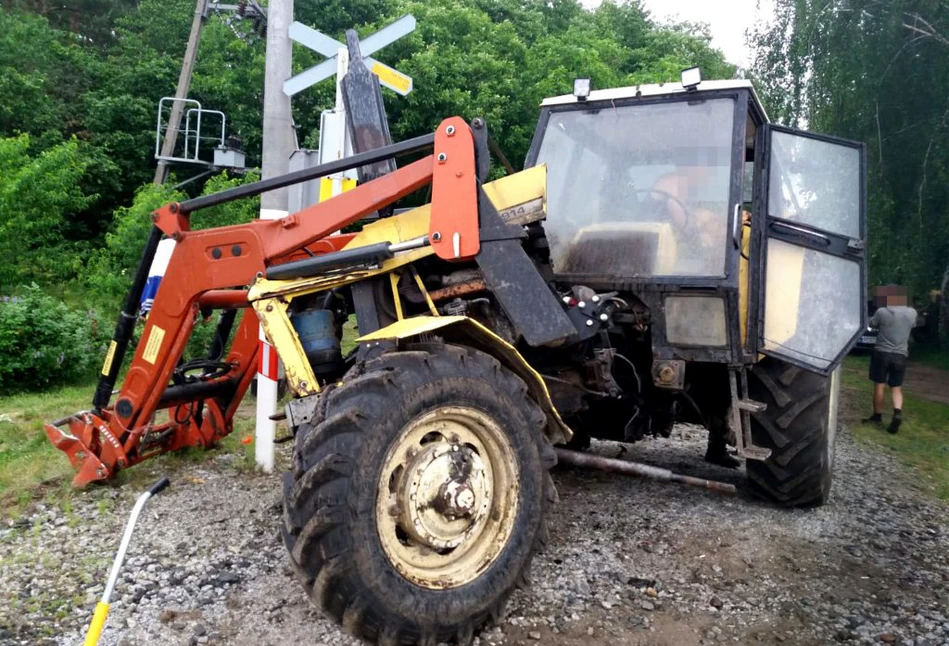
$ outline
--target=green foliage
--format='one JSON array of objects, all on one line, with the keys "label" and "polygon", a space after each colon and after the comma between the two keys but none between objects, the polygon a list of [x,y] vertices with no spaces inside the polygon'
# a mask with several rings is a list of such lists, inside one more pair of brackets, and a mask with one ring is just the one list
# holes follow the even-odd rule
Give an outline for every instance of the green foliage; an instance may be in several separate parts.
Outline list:
[{"label": "green foliage", "polygon": [[[200,210],[191,216],[191,225],[194,230],[207,228],[247,223],[259,217],[260,209],[260,198],[256,197],[251,199],[243,199]],[[208,195],[221,192],[225,190],[256,181],[260,179],[259,173],[255,171],[241,176],[230,176],[226,173],[217,174],[208,180],[202,190],[202,195]]]},{"label": "green foliage", "polygon": [[[87,283],[99,298],[117,306],[127,291],[139,262],[147,238],[152,226],[151,216],[153,211],[167,203],[186,199],[187,195],[167,184],[160,186],[148,183],[138,189],[131,206],[119,208],[115,211],[112,230],[106,234],[104,246],[91,252],[87,268]],[[259,199],[245,199],[199,211],[192,216],[192,228],[199,229],[249,222],[259,215]],[[260,178],[256,172],[239,177],[229,177],[224,172],[208,180],[204,187],[203,194],[216,193]]]},{"label": "green foliage", "polygon": [[[0,24],[0,138],[0,203],[0,291],[31,279],[65,293],[85,289],[96,303],[111,311],[125,294],[151,226],[151,212],[162,204],[198,193],[216,192],[255,178],[218,176],[180,190],[152,186],[155,116],[159,97],[173,95],[194,11],[194,0],[79,0],[54,9],[41,0],[3,0]],[[576,0],[296,0],[295,18],[343,41],[345,29],[354,27],[363,37],[409,12],[418,18],[417,30],[378,53],[380,59],[415,77],[415,91],[404,99],[386,91],[386,105],[395,141],[430,132],[446,116],[485,117],[492,134],[516,166],[526,156],[542,98],[570,92],[574,77],[591,76],[595,87],[676,80],[681,69],[699,63],[708,77],[730,77],[736,72],[709,43],[708,34],[694,25],[655,26],[638,2],[604,2],[592,11]],[[265,44],[261,39],[238,40],[224,22],[212,15],[204,27],[189,97],[227,114],[227,135],[240,135],[250,165],[259,164]],[[318,139],[320,112],[334,104],[335,86],[329,80],[294,97],[294,118],[301,140],[313,146]],[[258,200],[243,200],[194,213],[192,225],[195,229],[250,221],[258,215]],[[313,53],[299,46],[293,53],[296,72],[319,62]]]},{"label": "green foliage", "polygon": [[39,14],[47,18],[52,26],[59,30],[72,32],[77,41],[86,47],[101,48],[111,43],[115,37],[114,28],[116,19],[133,9],[137,3],[136,0],[71,0],[65,3],[49,3],[44,0],[4,0],[3,5],[8,9],[17,9]]},{"label": "green foliage", "polygon": [[[569,92],[574,76],[591,76],[597,87],[677,78],[680,68],[701,63],[708,77],[729,77],[735,72],[709,44],[708,36],[690,24],[659,28],[652,24],[638,2],[605,2],[591,11],[576,0],[298,0],[294,17],[342,40],[345,29],[353,26],[363,35],[412,12],[420,25],[415,32],[381,51],[378,57],[415,77],[415,92],[399,99],[386,91],[392,133],[395,140],[430,132],[441,119],[453,115],[486,117],[492,133],[515,163],[525,157],[542,97]],[[54,11],[38,0],[3,0],[4,14],[0,24],[0,136],[29,132],[40,151],[76,135],[86,167],[80,185],[98,198],[70,220],[63,234],[70,240],[99,242],[107,231],[123,228],[111,216],[117,207],[133,203],[136,190],[152,177],[155,115],[158,98],[173,94],[194,11],[194,0],[78,0]],[[204,27],[189,97],[227,114],[227,133],[240,135],[250,164],[259,163],[265,44],[261,39],[238,40],[223,21],[212,15]],[[333,105],[334,85],[328,81],[294,97],[295,120],[303,141],[315,146],[321,111]],[[297,72],[318,62],[311,51],[298,46],[293,55]]]},{"label": "green foliage", "polygon": [[84,194],[78,183],[85,170],[85,162],[80,155],[77,143],[73,140],[60,144],[37,155],[32,154],[29,135],[0,139],[0,258],[0,290],[7,290],[14,284],[33,280],[54,283],[66,280],[79,270],[79,261],[71,244],[63,239],[70,217],[84,209],[92,199]]},{"label": "green foliage", "polygon": [[866,142],[868,147],[869,284],[904,283],[918,296],[937,286],[949,262],[949,67],[945,63],[949,50],[949,5],[925,0],[850,0],[846,3],[828,3],[821,0],[777,0],[775,22],[755,33],[756,55],[754,70],[773,118],[783,122]]},{"label": "green foliage", "polygon": [[134,272],[140,259],[147,237],[152,226],[151,212],[166,203],[183,199],[184,195],[167,185],[159,186],[148,184],[139,189],[131,206],[116,209],[112,231],[106,234],[104,246],[90,252],[90,259],[87,266],[87,282],[98,298],[116,306],[129,287]]},{"label": "green foliage", "polygon": [[77,99],[89,85],[88,73],[91,57],[76,45],[75,39],[49,28],[45,20],[37,16],[14,13],[0,19],[0,98],[0,135],[9,135],[27,131],[47,145],[58,143],[63,137],[76,132],[71,103]]},{"label": "green foliage", "polygon": [[107,324],[103,324],[92,311],[86,312],[73,309],[46,294],[34,284],[24,289],[20,295],[0,299],[0,389],[6,392],[46,388],[92,378],[99,367],[110,335]]}]

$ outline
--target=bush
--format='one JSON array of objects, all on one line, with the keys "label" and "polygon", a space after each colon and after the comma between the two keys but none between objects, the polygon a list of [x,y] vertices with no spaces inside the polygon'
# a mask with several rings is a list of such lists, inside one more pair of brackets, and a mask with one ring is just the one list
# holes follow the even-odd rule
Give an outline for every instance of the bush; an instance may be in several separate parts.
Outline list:
[{"label": "bush", "polygon": [[22,290],[18,296],[0,296],[0,388],[5,392],[44,389],[59,385],[92,379],[100,368],[112,330],[108,323],[101,321],[95,313],[70,308],[62,302],[47,295],[35,284]]},{"label": "bush", "polygon": [[[139,262],[147,238],[152,226],[151,213],[156,209],[170,202],[186,199],[186,195],[169,185],[157,186],[147,184],[139,188],[131,206],[118,208],[114,213],[112,230],[106,234],[104,247],[94,251],[87,265],[86,284],[98,294],[100,298],[117,307],[126,293]],[[249,222],[259,215],[259,198],[240,200],[196,212],[191,218],[191,225],[194,230]],[[202,194],[207,195],[259,179],[258,173],[249,173],[243,176],[231,178],[223,173],[209,179],[205,185]]]},{"label": "bush", "polygon": [[72,139],[40,153],[33,152],[30,137],[26,134],[10,138],[0,137],[0,258],[0,286],[6,291],[10,286],[34,280],[48,284],[61,283],[74,277],[80,269],[79,257],[73,244],[64,240],[68,233],[71,219],[89,205],[94,197],[84,194],[79,182],[87,168],[78,143]]},{"label": "bush", "polygon": [[113,230],[106,234],[104,246],[92,251],[87,267],[86,282],[91,290],[114,309],[118,307],[128,290],[152,226],[151,212],[168,202],[182,200],[185,196],[168,185],[158,186],[148,184],[138,190],[131,206],[118,208],[114,213]]}]

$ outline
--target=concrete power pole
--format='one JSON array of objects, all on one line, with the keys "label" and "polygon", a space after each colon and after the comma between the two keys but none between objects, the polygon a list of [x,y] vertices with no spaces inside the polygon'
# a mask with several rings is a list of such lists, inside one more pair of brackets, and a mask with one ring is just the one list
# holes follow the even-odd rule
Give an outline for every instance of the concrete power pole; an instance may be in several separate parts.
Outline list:
[{"label": "concrete power pole", "polygon": [[[263,119],[263,144],[261,170],[262,180],[288,173],[290,157],[294,150],[294,142],[290,98],[283,90],[283,84],[291,76],[291,58],[292,48],[289,32],[293,14],[293,0],[271,0],[268,8]],[[276,413],[278,365],[274,348],[268,344],[261,328],[258,375],[257,380],[257,408],[255,454],[257,466],[266,472],[272,472],[274,464],[274,450],[275,422],[269,418]],[[280,219],[288,214],[288,188],[282,188],[262,194],[260,218],[265,219]]]},{"label": "concrete power pole", "polygon": [[[163,141],[161,152],[161,157],[169,157],[173,155],[181,120],[184,110],[184,102],[180,99],[187,99],[194,65],[196,61],[201,32],[206,18],[208,0],[197,0],[194,17],[184,58],[179,77],[175,95],[176,100],[172,104],[168,125]],[[166,181],[168,173],[168,162],[164,160],[159,160],[154,178],[154,185],[161,185]]]}]

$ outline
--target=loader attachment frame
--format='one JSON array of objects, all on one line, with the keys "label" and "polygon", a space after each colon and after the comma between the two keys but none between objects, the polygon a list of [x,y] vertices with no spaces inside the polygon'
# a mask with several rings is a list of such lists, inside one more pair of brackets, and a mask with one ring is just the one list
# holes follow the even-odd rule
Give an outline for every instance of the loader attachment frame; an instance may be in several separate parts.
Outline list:
[{"label": "loader attachment frame", "polygon": [[[436,254],[446,260],[471,260],[480,250],[478,200],[452,197],[472,195],[479,189],[473,131],[463,119],[454,116],[442,122],[436,132],[341,160],[159,208],[152,214],[153,227],[114,332],[91,409],[45,425],[49,440],[68,455],[78,472],[73,481],[75,487],[112,477],[117,471],[160,453],[189,446],[206,447],[231,432],[234,414],[255,373],[259,354],[258,319],[245,311],[218,373],[189,383],[171,383],[201,309],[249,308],[247,287],[268,268],[314,254],[340,252],[355,236],[332,234],[430,184],[433,196],[433,213],[428,237]],[[277,220],[257,220],[246,224],[191,231],[188,216],[198,210],[357,167],[434,148],[431,154],[333,198]],[[137,309],[152,260],[163,235],[175,240],[175,248],[113,407],[109,404],[137,319]],[[169,421],[156,424],[155,415],[161,409],[169,410]]]}]

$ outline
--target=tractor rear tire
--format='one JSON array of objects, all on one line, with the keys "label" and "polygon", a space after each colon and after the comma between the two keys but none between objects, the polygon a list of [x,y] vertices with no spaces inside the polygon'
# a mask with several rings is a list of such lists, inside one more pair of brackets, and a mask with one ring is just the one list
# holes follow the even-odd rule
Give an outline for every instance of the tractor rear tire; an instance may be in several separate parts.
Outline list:
[{"label": "tractor rear tire", "polygon": [[283,536],[295,571],[313,602],[353,636],[384,645],[449,642],[469,644],[483,623],[500,620],[505,602],[516,587],[526,587],[531,559],[547,542],[546,511],[557,495],[549,473],[557,458],[544,435],[545,415],[529,395],[525,383],[488,354],[460,346],[426,342],[357,364],[342,380],[324,390],[315,419],[297,429],[292,472],[285,475]]},{"label": "tractor rear tire", "polygon": [[749,394],[752,399],[767,404],[766,410],[751,415],[752,442],[759,447],[771,449],[772,455],[766,460],[747,460],[746,468],[752,493],[785,507],[816,507],[827,502],[831,490],[837,423],[837,409],[839,398],[839,368],[828,378],[773,358],[767,357],[754,366],[749,375]]}]

